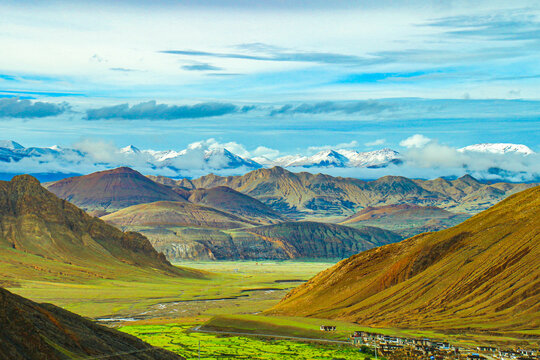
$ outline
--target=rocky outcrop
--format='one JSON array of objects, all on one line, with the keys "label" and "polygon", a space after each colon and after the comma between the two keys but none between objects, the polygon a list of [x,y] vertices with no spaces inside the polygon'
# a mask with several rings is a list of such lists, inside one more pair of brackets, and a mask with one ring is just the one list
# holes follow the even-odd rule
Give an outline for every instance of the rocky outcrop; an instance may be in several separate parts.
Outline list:
[{"label": "rocky outcrop", "polygon": [[153,244],[155,248],[162,252],[172,261],[179,261],[185,259],[210,259],[215,260],[248,259],[327,259],[344,258],[361,251],[401,240],[400,236],[392,232],[372,227],[357,229],[339,225],[310,222],[288,222],[280,224],[223,231],[215,229],[189,228],[154,228],[150,229],[134,228],[145,234]]}]

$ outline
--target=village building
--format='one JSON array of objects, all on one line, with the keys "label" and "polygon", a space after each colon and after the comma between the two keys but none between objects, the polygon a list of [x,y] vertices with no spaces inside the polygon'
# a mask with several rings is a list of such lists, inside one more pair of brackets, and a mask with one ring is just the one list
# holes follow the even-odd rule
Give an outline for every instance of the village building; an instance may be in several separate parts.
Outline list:
[{"label": "village building", "polygon": [[334,331],[336,330],[336,326],[328,325],[321,325],[320,328],[321,331]]}]

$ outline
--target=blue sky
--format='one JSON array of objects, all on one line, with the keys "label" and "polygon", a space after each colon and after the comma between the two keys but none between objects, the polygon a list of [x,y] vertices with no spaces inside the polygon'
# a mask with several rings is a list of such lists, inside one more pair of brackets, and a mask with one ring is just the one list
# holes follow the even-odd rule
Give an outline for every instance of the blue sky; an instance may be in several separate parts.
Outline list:
[{"label": "blue sky", "polygon": [[103,140],[122,146],[133,144],[141,148],[181,149],[193,142],[213,138],[221,142],[237,142],[249,150],[262,145],[284,154],[306,152],[309,147],[330,146],[355,141],[357,151],[386,147],[399,149],[401,140],[419,133],[454,147],[487,142],[523,143],[539,153],[540,103],[540,7],[537,1],[378,1],[276,1],[99,1],[88,4],[72,1],[0,1],[2,20],[0,27],[0,129],[2,136],[29,146],[70,145],[87,138]]}]

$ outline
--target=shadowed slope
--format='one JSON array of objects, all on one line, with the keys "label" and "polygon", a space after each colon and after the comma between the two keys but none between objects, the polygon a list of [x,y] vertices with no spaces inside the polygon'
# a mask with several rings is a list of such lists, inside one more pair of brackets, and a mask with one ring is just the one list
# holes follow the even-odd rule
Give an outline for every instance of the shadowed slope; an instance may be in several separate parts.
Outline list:
[{"label": "shadowed slope", "polygon": [[515,195],[455,227],[435,233],[422,234],[401,242],[366,251],[343,261],[316,276],[307,283],[291,291],[270,313],[343,319],[368,325],[414,328],[497,330],[501,331],[538,329],[540,325],[540,238],[540,187],[535,187]]},{"label": "shadowed slope", "polygon": [[52,360],[95,358],[102,356],[120,354],[109,358],[134,359],[179,360],[183,358],[168,351],[156,348],[132,336],[98,325],[91,321],[55,306],[48,304],[39,304],[11,293],[0,287],[0,358],[4,359],[17,360],[21,359]]},{"label": "shadowed slope", "polygon": [[116,169],[98,172],[83,176],[68,178],[52,183],[46,184],[47,188],[59,197],[67,200],[85,210],[103,210],[110,212],[133,205],[164,200],[175,201],[186,201],[182,196],[168,187],[154,182],[136,171],[126,167],[122,167]]},{"label": "shadowed slope", "polygon": [[215,229],[176,228],[164,229],[136,229],[143,232],[152,242],[156,249],[163,252],[171,260],[196,259],[217,259],[221,260],[242,259],[254,259],[343,258],[367,249],[401,240],[400,236],[392,232],[372,227],[367,227],[359,229],[339,225],[311,222],[288,222],[279,224],[222,231]]}]

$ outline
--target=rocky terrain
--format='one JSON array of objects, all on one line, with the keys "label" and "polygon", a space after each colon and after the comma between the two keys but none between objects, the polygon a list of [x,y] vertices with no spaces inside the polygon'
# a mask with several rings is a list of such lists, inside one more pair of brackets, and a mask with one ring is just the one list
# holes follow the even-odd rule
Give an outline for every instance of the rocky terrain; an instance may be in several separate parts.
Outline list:
[{"label": "rocky terrain", "polygon": [[304,259],[343,258],[367,249],[398,241],[402,239],[398,234],[377,228],[367,227],[356,229],[346,226],[302,221],[224,231],[216,229],[169,227],[150,228],[140,227],[132,227],[131,229],[139,231],[149,238],[157,250],[162,252],[172,261],[180,261],[186,259],[207,259],[214,260],[237,259]]},{"label": "rocky terrain", "polygon": [[[322,251],[333,246],[334,233],[329,231],[324,239],[316,232],[309,235],[327,244],[313,247],[315,253],[307,254],[301,250],[289,251],[286,246],[279,247],[281,240],[270,246],[266,238],[252,230],[261,226],[287,223],[287,229],[291,229],[291,221],[336,222],[365,231],[367,225],[376,236],[382,234],[376,227],[400,233],[391,237],[394,241],[423,232],[436,231],[450,227],[512,194],[534,185],[505,183],[487,184],[468,176],[457,179],[414,180],[402,177],[388,176],[371,181],[302,172],[294,173],[279,167],[268,169],[258,169],[241,176],[220,177],[212,174],[196,179],[175,180],[161,176],[145,176],[128,168],[121,168],[63,180],[47,184],[48,188],[62,197],[83,207],[95,215],[121,229],[141,232],[171,260],[192,259],[228,259],[322,257],[340,258],[352,255],[354,247],[347,244],[356,241],[352,233],[339,228],[337,238],[342,240],[340,250]],[[299,224],[305,237],[315,228]],[[273,233],[267,238],[275,239]]]},{"label": "rocky terrain", "polygon": [[196,189],[191,191],[188,200],[193,203],[209,206],[238,216],[261,225],[265,225],[283,222],[288,220],[287,218],[258,200],[225,186],[219,186],[214,188],[204,189]]},{"label": "rocky terrain", "polygon": [[451,331],[463,330],[480,332],[495,329],[499,332],[535,331],[540,325],[540,269],[538,261],[540,254],[540,186],[516,194],[489,209],[454,227],[434,233],[421,234],[398,243],[388,245],[357,254],[320,273],[305,284],[291,291],[279,304],[268,312],[274,314],[341,319],[371,326],[411,328],[430,328]]},{"label": "rocky terrain", "polygon": [[104,358],[132,360],[180,360],[184,358],[165,350],[153,347],[135,337],[97,324],[89,320],[50,304],[39,304],[11,293],[0,287],[0,358],[12,360],[24,360],[29,359],[42,360],[93,359]]},{"label": "rocky terrain", "polygon": [[182,275],[189,275],[190,271],[173,267],[162,254],[155,251],[148,239],[138,233],[130,232],[123,232],[99,219],[91,216],[67,201],[60,199],[40,185],[36,179],[28,175],[15,176],[10,182],[0,181],[0,263],[4,280],[10,278],[56,276],[67,278],[71,275],[83,275],[89,277],[113,277],[121,273],[134,272],[144,269],[173,276]]}]

